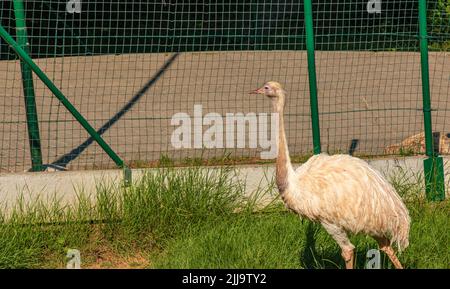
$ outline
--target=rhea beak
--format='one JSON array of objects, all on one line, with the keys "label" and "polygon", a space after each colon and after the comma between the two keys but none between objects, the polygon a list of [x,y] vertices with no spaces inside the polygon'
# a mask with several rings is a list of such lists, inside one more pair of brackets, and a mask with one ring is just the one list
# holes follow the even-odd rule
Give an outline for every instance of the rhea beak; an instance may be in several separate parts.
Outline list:
[{"label": "rhea beak", "polygon": [[260,89],[257,89],[253,91],[249,92],[249,94],[264,94],[264,92],[263,88],[258,88]]}]

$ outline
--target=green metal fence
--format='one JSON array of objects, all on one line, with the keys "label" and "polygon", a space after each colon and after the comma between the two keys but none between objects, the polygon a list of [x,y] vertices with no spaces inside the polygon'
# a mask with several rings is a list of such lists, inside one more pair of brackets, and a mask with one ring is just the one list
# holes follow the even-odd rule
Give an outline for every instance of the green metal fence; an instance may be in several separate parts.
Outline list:
[{"label": "green metal fence", "polygon": [[59,1],[11,0],[0,3],[0,17],[4,33],[12,36],[23,55],[14,50],[5,36],[0,43],[0,172],[14,172],[28,170],[109,168],[117,166],[152,166],[163,156],[180,161],[201,158],[210,160],[230,154],[231,159],[252,161],[259,157],[261,148],[175,149],[170,141],[174,127],[171,123],[172,116],[181,111],[193,116],[194,105],[202,105],[202,113],[259,113],[271,111],[270,104],[248,96],[246,92],[269,80],[282,82],[288,92],[286,129],[293,159],[322,151],[363,156],[396,155],[427,155],[428,183],[439,187],[427,187],[427,191],[441,191],[442,160],[437,156],[450,153],[450,100],[450,0],[398,0],[280,1]]}]

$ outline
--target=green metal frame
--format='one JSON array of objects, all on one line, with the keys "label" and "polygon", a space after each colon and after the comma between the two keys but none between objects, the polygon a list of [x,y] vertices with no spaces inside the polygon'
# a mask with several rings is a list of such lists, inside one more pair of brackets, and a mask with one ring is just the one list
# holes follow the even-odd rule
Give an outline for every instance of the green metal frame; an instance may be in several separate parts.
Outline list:
[{"label": "green metal frame", "polygon": [[306,35],[306,42],[307,54],[310,98],[311,119],[312,123],[313,149],[314,154],[318,154],[321,153],[320,131],[319,116],[317,93],[317,86],[316,71],[315,58],[314,35],[313,22],[312,7],[311,0],[304,0],[305,27]]},{"label": "green metal frame", "polygon": [[427,26],[427,4],[426,0],[419,0],[419,29],[421,64],[422,86],[423,102],[424,124],[425,136],[426,154],[428,158],[424,160],[425,186],[427,199],[434,201],[444,200],[445,196],[444,171],[443,166],[443,159],[434,152],[431,109],[430,87],[429,78],[428,43]]},{"label": "green metal frame", "polygon": [[0,35],[5,41],[15,52],[20,58],[23,63],[29,67],[36,74],[73,116],[108,155],[116,164],[119,167],[124,169],[124,180],[126,187],[131,183],[131,171],[124,163],[122,159],[118,156],[89,123],[54,84],[48,77],[31,58],[26,52],[13,38],[4,28],[1,24],[0,27]]},{"label": "green metal frame", "polygon": [[[32,71],[28,65],[23,61],[21,59],[21,68],[22,80],[26,113],[27,126],[31,157],[32,167],[31,171],[41,171],[44,169],[42,159],[42,155],[39,129],[38,116],[36,106],[35,95]],[[28,45],[28,38],[26,28],[25,16],[23,0],[14,0],[14,10],[16,21],[16,36],[18,45],[28,54],[29,52]]]},{"label": "green metal frame", "polygon": [[[124,169],[125,181],[128,185],[131,180],[131,171],[127,168],[122,160],[109,146],[98,133],[76,109],[63,94],[29,56],[23,0],[14,0],[14,6],[16,17],[17,43],[0,24],[0,35],[11,47],[20,58],[29,138],[33,170],[42,170],[42,157],[40,141],[38,120],[32,74],[34,72],[78,121],[118,166]],[[425,183],[427,199],[436,201],[445,199],[445,194],[443,160],[433,148],[432,114],[430,90],[428,50],[427,19],[427,0],[419,0],[419,30],[423,103],[424,127],[427,159],[424,160]],[[313,151],[316,155],[321,152],[319,108],[315,56],[315,42],[312,7],[312,0],[304,0],[305,30],[310,96],[310,102],[313,145]],[[217,35],[202,35],[201,37],[220,37]],[[170,40],[174,37],[186,37],[184,36],[169,35]],[[254,37],[258,38],[263,36],[255,35]],[[252,9],[257,9],[256,5]],[[255,10],[253,15],[257,14]]]}]

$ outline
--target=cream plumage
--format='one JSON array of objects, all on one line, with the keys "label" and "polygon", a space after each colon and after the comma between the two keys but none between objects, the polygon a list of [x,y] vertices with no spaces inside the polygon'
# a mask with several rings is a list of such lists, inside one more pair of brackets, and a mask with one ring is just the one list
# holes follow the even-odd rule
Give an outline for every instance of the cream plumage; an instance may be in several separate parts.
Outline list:
[{"label": "cream plumage", "polygon": [[276,166],[276,181],[281,196],[287,207],[302,216],[314,221],[320,222],[341,248],[343,257],[347,268],[353,268],[354,248],[347,236],[347,232],[358,233],[365,233],[375,238],[379,244],[381,250],[385,252],[391,260],[396,268],[403,268],[390,244],[396,243],[399,251],[407,247],[410,223],[409,215],[406,207],[395,190],[383,176],[366,162],[360,159],[347,155],[336,155],[330,156],[324,153],[313,156],[296,170],[292,169],[285,133],[283,113],[285,102],[285,91],[278,82],[269,82],[251,93],[262,94],[271,98],[275,112],[279,114],[278,156]]}]

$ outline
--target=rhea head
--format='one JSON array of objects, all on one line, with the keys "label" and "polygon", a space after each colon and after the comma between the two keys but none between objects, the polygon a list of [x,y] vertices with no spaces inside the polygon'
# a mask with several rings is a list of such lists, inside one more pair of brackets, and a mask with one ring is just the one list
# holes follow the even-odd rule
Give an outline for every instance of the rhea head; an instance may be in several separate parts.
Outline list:
[{"label": "rhea head", "polygon": [[280,111],[284,107],[285,99],[285,91],[281,85],[280,83],[274,81],[270,81],[266,83],[261,87],[249,93],[252,94],[259,94],[264,95],[268,97],[272,100],[274,107],[276,111]]}]

